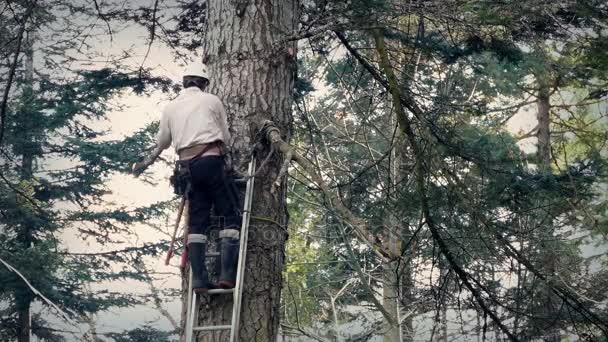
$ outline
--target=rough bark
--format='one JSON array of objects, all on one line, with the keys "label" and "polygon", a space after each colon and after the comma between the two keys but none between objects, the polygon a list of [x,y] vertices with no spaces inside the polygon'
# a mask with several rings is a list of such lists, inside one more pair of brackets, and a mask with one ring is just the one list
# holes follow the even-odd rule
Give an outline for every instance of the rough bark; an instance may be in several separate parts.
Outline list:
[{"label": "rough bark", "polygon": [[[214,0],[207,2],[207,28],[204,40],[203,62],[208,65],[210,72],[210,91],[221,98],[226,108],[233,137],[232,144],[234,166],[243,173],[249,158],[249,152],[257,141],[259,128],[265,120],[272,120],[289,137],[296,65],[295,61],[296,47],[295,42],[285,42],[284,38],[296,30],[298,3],[294,0]],[[271,188],[279,173],[282,161],[274,157],[258,174],[255,184],[244,284],[239,341],[275,341],[278,331],[280,314],[279,309],[287,221],[285,181],[274,194]],[[205,299],[201,306],[199,325],[230,324],[232,296],[220,295]],[[227,341],[229,333],[200,334],[198,341]],[[262,159],[269,149],[266,145],[257,157]]]},{"label": "rough bark", "polygon": [[[412,261],[414,257],[416,247],[414,242],[411,242],[408,247],[410,249],[403,254],[406,256],[402,270],[400,282],[401,290],[400,297],[401,307],[407,309],[402,313],[408,316],[406,317],[400,317],[401,323],[402,342],[413,342],[415,334],[413,319],[415,316],[415,303],[414,292],[415,286],[413,276],[412,262],[408,260],[407,256],[410,256]],[[412,232],[410,232],[405,236],[404,241],[409,241],[412,237]]]},{"label": "rough bark", "polygon": [[551,153],[550,140],[550,99],[549,88],[545,85],[541,85],[539,92],[537,103],[538,110],[537,113],[538,126],[537,137],[537,154],[539,161],[539,168],[544,171],[548,171],[550,168]]}]

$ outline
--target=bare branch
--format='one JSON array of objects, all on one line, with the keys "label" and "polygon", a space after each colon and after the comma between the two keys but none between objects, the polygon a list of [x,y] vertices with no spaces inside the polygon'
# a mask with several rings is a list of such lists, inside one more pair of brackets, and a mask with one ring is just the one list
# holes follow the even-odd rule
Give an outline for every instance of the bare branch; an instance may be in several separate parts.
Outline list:
[{"label": "bare branch", "polygon": [[156,32],[157,19],[156,17],[157,13],[159,0],[155,0],[153,10],[152,25],[150,31],[150,41],[148,45],[147,50],[141,65],[140,68],[140,76],[143,70],[143,67],[150,53],[152,45],[153,45],[155,38],[156,35],[155,30]]},{"label": "bare branch", "polygon": [[397,255],[393,255],[385,248],[381,242],[374,239],[373,235],[368,228],[367,222],[353,214],[350,210],[343,205],[335,193],[332,192],[327,184],[312,163],[298,153],[294,151],[292,146],[283,141],[278,129],[272,125],[272,123],[267,122],[266,137],[269,142],[279,151],[285,155],[292,154],[292,159],[305,169],[308,174],[311,178],[322,191],[329,206],[335,208],[345,222],[346,222],[354,228],[357,236],[360,240],[366,243],[383,262],[387,262],[392,258],[400,257]]},{"label": "bare branch", "polygon": [[113,32],[110,25],[109,21],[106,16],[101,10],[97,0],[93,0],[95,7],[96,10],[99,16],[106,24],[108,31],[109,36],[110,34],[110,41],[112,44],[113,40]]},{"label": "bare branch", "polygon": [[47,304],[57,311],[64,320],[69,323],[73,325],[77,325],[77,323],[71,320],[68,314],[62,310],[54,303],[47,298],[30,283],[26,277],[21,274],[18,270],[9,264],[0,257],[0,262],[8,269],[16,274],[21,278],[34,294],[38,296]]}]

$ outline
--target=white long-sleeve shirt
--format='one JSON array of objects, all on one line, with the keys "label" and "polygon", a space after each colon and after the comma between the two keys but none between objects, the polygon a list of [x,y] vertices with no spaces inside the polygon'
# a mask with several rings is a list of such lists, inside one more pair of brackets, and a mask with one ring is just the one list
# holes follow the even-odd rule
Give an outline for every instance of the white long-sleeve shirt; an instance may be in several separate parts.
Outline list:
[{"label": "white long-sleeve shirt", "polygon": [[190,87],[183,90],[178,96],[165,107],[161,115],[159,131],[157,138],[157,146],[163,150],[169,147],[173,143],[176,152],[184,148],[199,144],[204,144],[220,140],[229,146],[231,137],[228,128],[226,112],[220,99],[216,96],[202,91],[196,87]]}]

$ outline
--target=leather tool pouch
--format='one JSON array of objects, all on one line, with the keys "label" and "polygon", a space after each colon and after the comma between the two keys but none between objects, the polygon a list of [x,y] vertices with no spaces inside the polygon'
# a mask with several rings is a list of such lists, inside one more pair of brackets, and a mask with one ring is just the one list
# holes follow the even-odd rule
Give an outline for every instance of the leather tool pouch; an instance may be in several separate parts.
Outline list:
[{"label": "leather tool pouch", "polygon": [[188,160],[179,160],[175,162],[175,166],[173,174],[170,178],[170,183],[173,185],[175,194],[180,195],[188,195],[188,193],[191,188],[191,184],[192,180],[190,168],[191,163],[202,156],[213,147],[220,146],[221,148],[221,142],[216,141],[209,143],[196,155]]},{"label": "leather tool pouch", "polygon": [[192,180],[190,170],[190,161],[188,160],[174,162],[175,164],[173,174],[170,178],[170,182],[174,189],[174,193],[178,195],[186,195],[187,189],[189,189]]}]

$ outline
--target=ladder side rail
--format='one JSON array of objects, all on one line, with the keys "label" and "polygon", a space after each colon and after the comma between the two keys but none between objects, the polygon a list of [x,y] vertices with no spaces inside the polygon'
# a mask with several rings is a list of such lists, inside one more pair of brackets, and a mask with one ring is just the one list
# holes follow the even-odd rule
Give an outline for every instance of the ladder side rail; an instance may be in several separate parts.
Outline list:
[{"label": "ladder side rail", "polygon": [[[187,311],[186,315],[185,334],[186,334],[185,338],[185,342],[192,342],[194,333],[193,328],[196,323],[193,322],[193,316],[192,318],[194,308],[192,299],[196,296],[193,294],[192,283],[192,278],[193,276],[191,268],[189,268],[188,290],[187,301]],[[184,253],[186,252],[184,249]]]},{"label": "ladder side rail", "polygon": [[193,341],[197,340],[196,339],[197,334],[195,332],[195,327],[197,327],[198,323],[200,305],[201,301],[201,294],[200,294],[193,292],[192,306],[194,309],[192,315],[192,327]]},{"label": "ladder side rail", "polygon": [[249,165],[248,173],[249,177],[246,188],[244,209],[242,221],[237,272],[237,277],[235,286],[235,290],[233,294],[233,307],[230,337],[230,342],[237,342],[240,325],[240,313],[241,309],[244,275],[246,264],[246,258],[248,235],[248,231],[250,219],[256,167],[256,160],[255,155],[253,155]]}]

